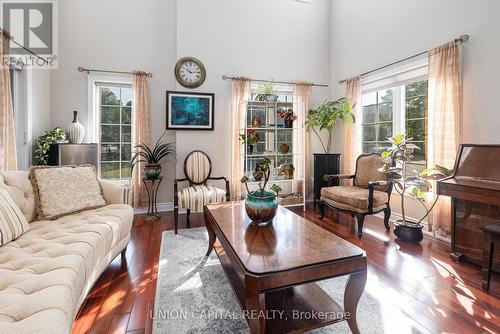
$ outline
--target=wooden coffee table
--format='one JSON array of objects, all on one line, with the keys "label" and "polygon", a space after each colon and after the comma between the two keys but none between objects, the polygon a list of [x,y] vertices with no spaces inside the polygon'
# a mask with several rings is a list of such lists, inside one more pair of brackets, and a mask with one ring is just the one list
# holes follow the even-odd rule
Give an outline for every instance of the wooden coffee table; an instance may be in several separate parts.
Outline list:
[{"label": "wooden coffee table", "polygon": [[[243,202],[229,202],[222,204],[207,205],[204,209],[205,222],[209,236],[208,256],[215,248],[226,274],[239,301],[252,333],[299,333],[346,320],[353,333],[359,333],[356,318],[357,305],[365,286],[367,274],[366,256],[363,250],[286,209],[280,206],[273,224],[264,227],[252,225],[246,214]],[[344,308],[340,306],[314,282],[343,275],[350,275],[344,293]]]}]

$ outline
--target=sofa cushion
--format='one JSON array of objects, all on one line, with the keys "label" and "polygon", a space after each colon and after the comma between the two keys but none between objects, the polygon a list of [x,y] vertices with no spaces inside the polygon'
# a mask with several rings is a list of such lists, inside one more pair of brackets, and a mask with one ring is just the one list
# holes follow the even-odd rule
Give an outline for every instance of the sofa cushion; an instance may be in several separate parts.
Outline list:
[{"label": "sofa cushion", "polygon": [[127,244],[133,217],[133,210],[129,205],[114,204],[51,221],[39,221],[31,224],[31,230],[16,240],[0,248],[0,333],[69,333],[75,316],[89,289],[107,265]]},{"label": "sofa cushion", "polygon": [[38,220],[51,220],[65,215],[77,213],[85,210],[94,209],[105,205],[106,203],[103,197],[101,188],[97,179],[94,166],[88,165],[82,166],[58,166],[54,167],[42,166],[32,167],[30,174],[30,178],[34,187]]},{"label": "sofa cushion", "polygon": [[[321,189],[321,198],[326,201],[331,201],[330,204],[337,208],[357,212],[368,212],[368,196],[370,190],[355,186],[336,186],[332,187],[325,187]],[[387,204],[388,200],[388,196],[385,192],[374,190],[373,193],[373,210],[376,211]],[[339,206],[335,206],[333,202],[340,204]]]},{"label": "sofa cushion", "polygon": [[36,216],[35,209],[35,197],[32,185],[29,179],[29,172],[25,171],[0,171],[0,188],[6,189],[29,223],[33,222]]},{"label": "sofa cushion", "polygon": [[29,225],[26,219],[15,203],[6,189],[0,189],[0,246],[4,245],[16,239],[25,233],[29,231]]}]

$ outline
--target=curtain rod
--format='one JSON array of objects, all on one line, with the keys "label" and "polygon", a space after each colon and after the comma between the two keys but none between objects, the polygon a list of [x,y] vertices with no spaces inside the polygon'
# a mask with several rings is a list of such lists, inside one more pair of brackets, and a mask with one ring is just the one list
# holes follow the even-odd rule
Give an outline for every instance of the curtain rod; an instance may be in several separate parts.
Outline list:
[{"label": "curtain rod", "polygon": [[[360,76],[365,76],[372,73],[392,66],[420,56],[425,54],[429,52],[431,50],[427,50],[422,52],[391,63],[374,69],[368,71],[360,74]],[[453,40],[456,43],[461,44],[467,41],[471,37],[467,34],[465,34]],[[343,79],[337,83],[341,84],[345,83],[348,79]]]},{"label": "curtain rod", "polygon": [[[78,66],[78,71],[84,73],[82,72],[86,72],[88,75],[91,72],[109,73],[122,74],[127,74],[131,75],[134,73],[132,72],[121,71],[107,70],[91,69],[85,68],[80,66],[79,68]],[[147,72],[147,77],[151,78],[153,75],[150,71],[148,74]]]},{"label": "curtain rod", "polygon": [[[282,84],[294,84],[297,82],[285,81],[276,81],[272,80],[271,81],[275,83]],[[226,75],[222,75],[222,80],[232,80],[236,78],[237,77],[231,77]],[[249,80],[257,82],[269,82],[270,80],[256,79],[249,79]],[[313,83],[310,85],[318,87],[328,87],[328,85],[326,84],[315,84]]]},{"label": "curtain rod", "polygon": [[7,37],[10,41],[26,51],[37,58],[38,59],[42,60],[43,62],[48,64],[48,61],[44,58],[40,56],[30,49],[21,44],[17,42],[7,30],[0,28],[0,33],[5,33]]}]

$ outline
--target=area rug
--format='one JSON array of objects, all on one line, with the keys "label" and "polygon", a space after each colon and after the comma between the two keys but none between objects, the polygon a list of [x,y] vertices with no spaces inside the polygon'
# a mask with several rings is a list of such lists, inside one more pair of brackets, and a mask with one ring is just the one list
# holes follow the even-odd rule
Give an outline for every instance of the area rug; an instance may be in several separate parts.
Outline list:
[{"label": "area rug", "polygon": [[[153,319],[153,333],[159,334],[190,333],[216,334],[227,333],[249,333],[249,329],[245,320],[242,316],[242,311],[222,268],[214,251],[209,257],[205,257],[208,243],[207,229],[203,228],[181,229],[176,236],[172,231],[163,233],[158,274],[155,308],[151,313]],[[382,317],[379,303],[365,291],[358,306],[358,325],[362,333],[383,333]],[[341,305],[343,305],[343,294],[347,278],[341,277],[320,282],[319,285]],[[341,322],[309,332],[314,334],[333,333],[350,333],[346,322]]]}]

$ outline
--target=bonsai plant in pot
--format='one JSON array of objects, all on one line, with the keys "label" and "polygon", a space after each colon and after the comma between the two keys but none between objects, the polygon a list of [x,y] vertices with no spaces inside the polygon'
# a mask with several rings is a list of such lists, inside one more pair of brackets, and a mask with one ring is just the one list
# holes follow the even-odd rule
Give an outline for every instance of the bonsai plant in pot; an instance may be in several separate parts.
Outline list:
[{"label": "bonsai plant in pot", "polygon": [[269,158],[265,158],[257,164],[257,169],[263,172],[264,183],[259,182],[259,188],[254,191],[249,191],[248,184],[249,178],[245,176],[240,180],[245,186],[247,191],[247,195],[245,198],[245,209],[253,224],[271,223],[277,212],[278,204],[275,193],[264,190],[269,180],[271,160]]},{"label": "bonsai plant in pot", "polygon": [[242,144],[246,144],[247,146],[247,153],[252,155],[253,151],[253,146],[258,142],[260,138],[258,133],[255,130],[251,129],[247,129],[246,134],[240,134],[240,139],[242,142]]},{"label": "bonsai plant in pot", "polygon": [[37,139],[36,144],[37,147],[35,151],[35,157],[40,165],[46,165],[48,162],[48,152],[52,144],[57,143],[68,143],[67,136],[65,131],[58,127],[57,127],[52,130],[47,131],[41,136]]},{"label": "bonsai plant in pot", "polygon": [[132,171],[137,163],[145,163],[144,168],[144,174],[146,178],[151,179],[156,179],[160,176],[161,172],[161,161],[166,157],[171,154],[175,154],[175,143],[169,143],[164,140],[165,131],[158,140],[153,148],[149,147],[141,141],[140,144],[134,146],[135,150],[132,157],[131,161]]},{"label": "bonsai plant in pot", "polygon": [[287,128],[292,128],[293,126],[293,120],[294,122],[297,118],[297,117],[291,108],[286,109],[285,111],[281,110],[277,112],[280,117],[284,120],[284,127]]},{"label": "bonsai plant in pot", "polygon": [[271,80],[266,83],[262,85],[260,85],[258,89],[258,93],[255,97],[257,101],[262,101],[262,102],[266,101],[271,102],[276,102],[278,98],[274,91],[274,84],[272,80]]},{"label": "bonsai plant in pot", "polygon": [[[438,165],[426,169],[421,171],[414,170],[408,172],[408,165],[414,158],[413,151],[421,149],[416,145],[411,143],[412,138],[408,138],[404,135],[400,134],[387,139],[393,146],[382,153],[382,157],[386,160],[385,168],[388,178],[393,179],[394,188],[401,198],[401,219],[397,220],[394,231],[395,235],[400,239],[404,241],[416,243],[420,242],[423,238],[422,228],[423,228],[422,222],[430,213],[438,201],[439,195],[433,195],[431,191],[432,187],[431,180],[437,180],[452,175],[453,171]],[[405,205],[405,200],[407,195],[413,197],[422,205],[426,212],[418,221],[413,221],[406,216]],[[395,160],[396,166],[392,165]]]}]

